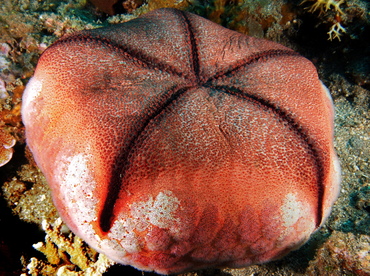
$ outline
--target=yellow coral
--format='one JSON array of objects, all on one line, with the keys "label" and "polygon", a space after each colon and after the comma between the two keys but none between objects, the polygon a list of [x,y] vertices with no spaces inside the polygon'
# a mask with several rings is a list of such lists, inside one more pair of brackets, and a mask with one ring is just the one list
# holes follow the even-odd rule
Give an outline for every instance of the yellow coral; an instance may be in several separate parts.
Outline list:
[{"label": "yellow coral", "polygon": [[314,1],[315,2],[310,8],[306,8],[310,12],[314,12],[319,9],[321,14],[324,12],[326,12],[331,9],[334,8],[334,9],[336,13],[334,17],[336,23],[333,23],[328,33],[329,37],[328,39],[332,41],[332,40],[336,38],[340,41],[340,36],[344,34],[342,33],[346,33],[346,32],[345,28],[341,25],[341,15],[345,14],[339,6],[345,2],[345,0],[305,0],[300,3],[302,4],[306,2],[310,2]]},{"label": "yellow coral", "polygon": [[332,40],[336,38],[340,41],[341,40],[340,37],[342,34],[342,33],[346,33],[345,27],[341,26],[340,22],[338,22],[333,25],[332,26],[330,30],[327,34],[329,35],[329,40]]},{"label": "yellow coral", "polygon": [[40,275],[55,275],[88,276],[101,276],[108,268],[114,264],[114,262],[108,259],[105,255],[96,253],[95,251],[87,247],[85,243],[79,238],[71,233],[67,236],[63,234],[62,228],[63,224],[60,218],[55,221],[54,226],[52,226],[44,220],[42,226],[46,233],[45,242],[40,242],[34,245],[34,248],[41,252],[46,256],[47,260],[43,261],[36,258],[31,258],[30,262],[27,266],[28,274],[33,276]]},{"label": "yellow coral", "polygon": [[320,10],[320,14],[329,10],[333,6],[335,10],[341,14],[343,14],[343,12],[339,6],[345,2],[345,0],[305,0],[300,4],[311,1],[315,1],[316,3],[313,4],[312,7],[309,8],[309,12],[314,12],[318,9]]}]

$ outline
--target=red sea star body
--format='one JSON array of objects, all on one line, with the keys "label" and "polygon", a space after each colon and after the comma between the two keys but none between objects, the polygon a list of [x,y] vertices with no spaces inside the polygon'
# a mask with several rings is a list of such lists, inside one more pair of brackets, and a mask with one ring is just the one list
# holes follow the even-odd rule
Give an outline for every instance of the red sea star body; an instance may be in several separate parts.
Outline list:
[{"label": "red sea star body", "polygon": [[302,244],[325,220],[338,193],[340,168],[333,148],[333,106],[327,90],[318,79],[316,70],[310,62],[293,51],[279,44],[246,36],[224,28],[196,15],[172,9],[161,9],[120,25],[77,33],[59,40],[44,52],[24,94],[22,110],[28,145],[51,187],[54,200],[60,214],[69,227],[93,247],[117,262],[160,273],[174,273],[212,266],[239,267],[276,259]]}]

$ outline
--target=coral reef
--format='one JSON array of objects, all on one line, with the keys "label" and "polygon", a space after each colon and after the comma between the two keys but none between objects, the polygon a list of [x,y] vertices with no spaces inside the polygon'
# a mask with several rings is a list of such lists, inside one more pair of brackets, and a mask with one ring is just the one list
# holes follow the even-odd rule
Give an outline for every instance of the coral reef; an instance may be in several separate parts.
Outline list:
[{"label": "coral reef", "polygon": [[142,5],[144,1],[142,0],[122,0],[124,1],[112,0],[108,1],[104,0],[91,0],[91,1],[94,5],[98,7],[98,9],[110,15],[113,15],[121,13],[127,13],[131,12],[136,9]]},{"label": "coral reef", "polygon": [[292,5],[281,0],[273,1],[264,1],[242,0],[233,1],[227,0],[218,0],[214,1],[196,2],[188,9],[191,11],[201,15],[213,21],[226,27],[252,36],[259,37],[273,38],[275,41],[279,41],[284,29],[286,29],[295,16]]},{"label": "coral reef", "polygon": [[352,274],[362,276],[370,275],[370,237],[363,235],[355,235],[352,233],[345,233],[334,231],[330,237],[318,251],[315,260],[310,261],[307,271],[307,275],[320,275],[324,276],[337,275],[350,275]]},{"label": "coral reef", "polygon": [[[369,188],[370,170],[370,116],[369,112],[370,94],[370,47],[368,41],[370,34],[370,9],[368,0],[346,0],[338,6],[342,13],[331,4],[327,10],[323,4],[313,12],[308,11],[317,1],[307,1],[300,5],[301,0],[287,1],[244,1],[240,0],[228,1],[172,1],[148,0],[144,5],[128,14],[118,15],[108,17],[84,0],[41,1],[33,0],[2,0],[0,7],[0,123],[16,140],[13,157],[8,163],[0,168],[2,209],[0,213],[0,252],[3,257],[0,263],[0,272],[4,275],[19,275],[23,266],[25,274],[29,271],[26,267],[32,257],[36,257],[38,252],[30,245],[42,239],[37,227],[44,218],[52,222],[57,215],[50,198],[49,189],[40,173],[34,166],[33,160],[25,145],[23,127],[20,118],[21,97],[26,83],[33,72],[38,59],[43,50],[62,35],[85,29],[126,21],[149,10],[169,5],[194,12],[241,32],[274,40],[293,48],[314,62],[319,70],[320,77],[330,90],[336,107],[336,146],[341,162],[343,172],[341,194],[328,221],[310,242],[307,246],[279,261],[264,265],[257,265],[242,269],[228,269],[193,272],[185,275],[273,275],[307,275],[306,271],[311,260],[311,272],[315,262],[323,264],[321,246],[329,248],[326,239],[335,230],[331,237],[330,249],[325,250],[334,256],[342,257],[337,252],[347,252],[362,240],[367,242],[370,234]],[[349,263],[362,264],[364,269],[369,264],[363,261],[369,259],[369,252],[361,249],[361,255],[352,253],[344,256],[345,261],[341,262],[330,261],[332,271],[347,271],[354,274],[356,270],[347,269]],[[338,22],[347,32],[328,42],[330,28]],[[119,271],[120,275],[127,272],[127,267],[114,266],[107,271]],[[16,231],[32,228],[32,234],[25,235]],[[37,260],[48,264],[47,258],[38,255]],[[130,271],[131,275],[142,275],[141,272]],[[22,256],[24,265],[19,261]],[[25,220],[32,223],[21,223]],[[25,242],[35,239],[32,243]],[[315,249],[319,249],[316,256]]]},{"label": "coral reef", "polygon": [[369,7],[364,3],[360,1],[352,0],[304,0],[300,4],[306,6],[306,10],[311,13],[316,13],[318,17],[322,20],[322,23],[330,25],[329,30],[327,33],[330,41],[337,39],[341,42],[341,37],[345,34],[349,35],[353,29],[351,26],[351,31],[347,31],[347,27],[351,25],[355,25],[359,21],[365,21],[368,14]]},{"label": "coral reef", "polygon": [[32,165],[26,164],[27,165],[22,165],[16,175],[12,177],[11,181],[5,182],[2,186],[2,191],[3,197],[8,201],[8,206],[12,209],[13,213],[18,215],[22,220],[39,224],[44,220],[51,220],[57,218],[57,213],[51,199],[50,192],[44,177],[38,169]]},{"label": "coral reef", "polygon": [[37,258],[31,258],[30,262],[27,266],[28,274],[33,276],[42,275],[58,275],[81,276],[98,276],[103,274],[114,262],[108,259],[103,255],[96,252],[85,244],[82,240],[71,233],[67,234],[63,233],[63,222],[59,217],[52,226],[44,220],[42,224],[43,229],[46,233],[45,242],[40,242],[32,246],[46,256],[47,261],[38,260]]},{"label": "coral reef", "polygon": [[332,40],[336,38],[340,41],[340,37],[343,33],[347,33],[346,32],[345,28],[341,25],[341,21],[342,21],[341,15],[344,15],[344,11],[339,6],[345,2],[345,0],[338,0],[340,1],[332,0],[303,0],[302,4],[309,1],[315,1],[315,2],[309,9],[308,7],[308,11],[313,13],[318,10],[319,10],[319,15],[323,14],[327,12],[333,8],[333,9],[336,13],[334,18],[335,20],[330,28],[329,33],[328,31],[329,38],[327,39]]},{"label": "coral reef", "polygon": [[13,153],[13,149],[11,148],[15,145],[16,141],[15,138],[4,129],[1,128],[1,125],[0,127],[0,167],[4,165],[9,162],[12,157]]},{"label": "coral reef", "polygon": [[317,10],[319,10],[321,14],[328,11],[329,10],[333,7],[335,11],[340,12],[338,13],[343,14],[343,12],[340,6],[342,4],[346,1],[344,0],[304,0],[301,4],[305,3],[306,2],[314,2],[310,8],[308,8],[309,12],[314,12]]},{"label": "coral reef", "polygon": [[345,28],[342,27],[339,22],[338,22],[331,26],[329,33],[328,31],[329,39],[330,40],[332,40],[336,38],[340,41],[341,40],[340,37],[343,33],[347,33],[346,32]]}]

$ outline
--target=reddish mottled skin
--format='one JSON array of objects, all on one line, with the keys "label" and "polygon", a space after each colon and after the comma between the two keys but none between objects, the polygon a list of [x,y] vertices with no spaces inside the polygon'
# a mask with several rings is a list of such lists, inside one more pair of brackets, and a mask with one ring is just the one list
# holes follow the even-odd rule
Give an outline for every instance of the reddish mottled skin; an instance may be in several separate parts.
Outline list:
[{"label": "reddish mottled skin", "polygon": [[333,106],[329,95],[319,80],[315,67],[306,59],[282,45],[246,36],[224,28],[196,15],[172,9],[161,9],[123,24],[78,33],[62,38],[46,50],[41,57],[34,76],[28,85],[23,100],[23,118],[26,128],[27,142],[50,185],[55,203],[62,217],[69,227],[92,246],[115,261],[142,269],[167,274],[214,266],[240,267],[276,259],[302,244],[322,224],[338,194],[340,169],[333,147]]}]

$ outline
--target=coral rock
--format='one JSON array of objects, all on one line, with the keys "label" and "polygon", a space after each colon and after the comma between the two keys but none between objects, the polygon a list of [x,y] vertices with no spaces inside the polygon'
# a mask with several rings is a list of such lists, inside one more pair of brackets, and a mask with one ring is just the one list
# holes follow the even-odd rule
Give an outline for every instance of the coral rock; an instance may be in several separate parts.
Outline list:
[{"label": "coral rock", "polygon": [[145,2],[142,0],[90,0],[98,9],[110,15],[113,15],[126,12],[131,12],[143,4]]},{"label": "coral rock", "polygon": [[22,111],[28,145],[51,187],[55,205],[70,229],[93,247],[115,261],[141,269],[166,274],[214,266],[240,267],[273,260],[300,246],[324,222],[338,193],[340,168],[333,146],[333,105],[328,91],[320,81],[313,64],[290,49],[276,43],[250,37],[229,30],[196,15],[172,9],[161,9],[120,25],[80,32],[61,39],[48,48],[40,58],[35,74],[27,86],[23,99]]},{"label": "coral rock", "polygon": [[0,128],[0,167],[6,164],[11,160],[13,153],[13,148],[12,148],[15,144],[16,143],[16,139],[11,135],[5,131],[6,130]]},{"label": "coral rock", "polygon": [[366,276],[370,275],[370,237],[365,235],[355,235],[352,233],[345,233],[334,231],[330,237],[322,246],[318,251],[314,260],[311,261],[306,274],[311,276],[316,275],[330,276],[333,275],[353,275]]}]

